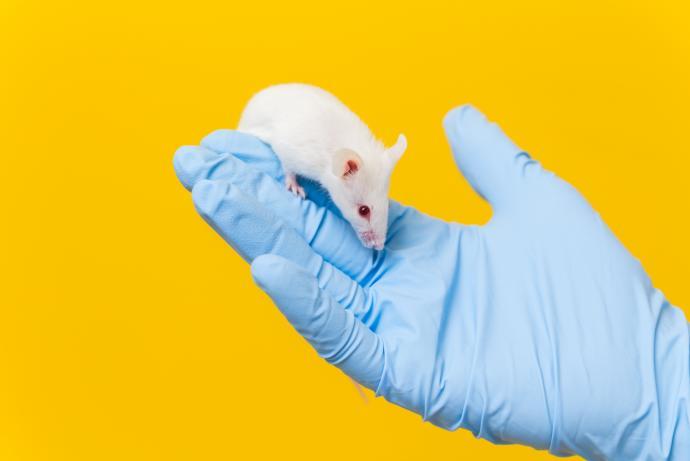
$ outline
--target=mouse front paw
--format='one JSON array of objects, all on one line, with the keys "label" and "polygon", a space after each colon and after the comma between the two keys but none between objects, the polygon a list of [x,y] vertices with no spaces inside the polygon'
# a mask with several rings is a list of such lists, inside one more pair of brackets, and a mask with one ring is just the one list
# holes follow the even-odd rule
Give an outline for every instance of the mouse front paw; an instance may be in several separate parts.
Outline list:
[{"label": "mouse front paw", "polygon": [[306,198],[306,194],[303,188],[298,183],[296,175],[293,173],[286,173],[285,178],[285,183],[287,190],[300,197],[303,199]]}]

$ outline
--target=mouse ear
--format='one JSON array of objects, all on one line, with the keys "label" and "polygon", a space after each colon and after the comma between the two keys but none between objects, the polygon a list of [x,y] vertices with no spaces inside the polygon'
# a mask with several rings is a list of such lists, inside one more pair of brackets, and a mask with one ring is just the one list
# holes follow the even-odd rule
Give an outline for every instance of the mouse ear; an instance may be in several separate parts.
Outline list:
[{"label": "mouse ear", "polygon": [[355,175],[361,167],[362,161],[361,157],[354,151],[350,149],[345,148],[338,150],[335,154],[332,166],[333,174],[343,179],[347,179]]},{"label": "mouse ear", "polygon": [[395,144],[387,149],[386,152],[393,164],[397,163],[397,162],[401,157],[405,151],[407,147],[407,142],[406,138],[404,134],[400,134]]}]

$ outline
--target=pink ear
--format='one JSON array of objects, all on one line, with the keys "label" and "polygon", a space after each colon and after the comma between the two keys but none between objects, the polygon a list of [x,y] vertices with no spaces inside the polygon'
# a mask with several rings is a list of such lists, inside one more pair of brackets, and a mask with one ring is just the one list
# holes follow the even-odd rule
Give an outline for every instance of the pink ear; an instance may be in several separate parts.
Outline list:
[{"label": "pink ear", "polygon": [[348,159],[345,164],[343,176],[347,176],[351,175],[355,173],[359,170],[359,166],[358,162],[354,159]]},{"label": "pink ear", "polygon": [[344,180],[347,180],[354,176],[359,171],[362,166],[362,160],[356,152],[346,147],[335,152],[333,157],[331,169],[334,175]]}]

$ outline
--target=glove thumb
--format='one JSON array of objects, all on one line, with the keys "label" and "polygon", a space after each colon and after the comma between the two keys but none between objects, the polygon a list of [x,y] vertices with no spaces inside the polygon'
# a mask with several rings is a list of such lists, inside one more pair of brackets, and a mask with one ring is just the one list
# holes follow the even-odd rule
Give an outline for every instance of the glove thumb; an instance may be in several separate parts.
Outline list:
[{"label": "glove thumb", "polygon": [[445,117],[443,123],[457,166],[476,192],[488,201],[495,209],[515,196],[515,188],[519,187],[518,183],[526,165],[536,163],[507,137],[497,125],[487,120],[483,114],[469,104],[452,109]]}]

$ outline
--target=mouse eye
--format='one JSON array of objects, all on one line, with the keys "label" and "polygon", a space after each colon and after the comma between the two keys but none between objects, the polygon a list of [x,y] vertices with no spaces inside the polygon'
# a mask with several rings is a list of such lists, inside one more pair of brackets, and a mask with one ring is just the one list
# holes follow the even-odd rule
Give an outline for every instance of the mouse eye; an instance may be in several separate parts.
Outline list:
[{"label": "mouse eye", "polygon": [[358,212],[360,216],[366,218],[368,217],[370,213],[370,209],[368,206],[364,205],[363,205],[359,207]]}]

